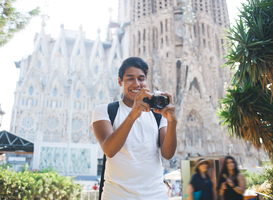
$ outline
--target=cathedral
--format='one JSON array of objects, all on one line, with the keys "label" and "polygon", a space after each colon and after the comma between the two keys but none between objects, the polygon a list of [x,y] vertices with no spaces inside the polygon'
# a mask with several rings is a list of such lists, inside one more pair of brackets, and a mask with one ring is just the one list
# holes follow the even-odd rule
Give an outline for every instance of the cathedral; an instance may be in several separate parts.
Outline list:
[{"label": "cathedral", "polygon": [[219,105],[218,99],[223,97],[232,74],[228,67],[220,68],[225,62],[223,56],[227,50],[225,46],[226,42],[224,28],[228,28],[229,22],[226,0],[119,0],[119,12],[118,20],[109,22],[106,41],[101,41],[99,28],[96,40],[91,40],[86,37],[82,27],[77,30],[67,30],[61,24],[58,38],[51,38],[49,34],[45,33],[43,23],[40,32],[34,37],[34,49],[32,54],[15,63],[20,70],[20,76],[17,83],[10,127],[10,132],[35,143],[32,169],[41,169],[51,166],[60,173],[64,173],[68,170],[68,174],[95,175],[100,174],[102,155],[102,151],[90,129],[93,110],[96,105],[108,103],[122,98],[122,92],[117,81],[118,70],[123,60],[131,56],[140,57],[149,64],[148,85],[151,91],[161,90],[170,92],[174,98],[178,120],[177,131],[178,142],[177,151],[172,161],[163,160],[164,169],[179,168],[179,161],[185,159],[189,156],[224,156],[229,154],[235,157],[240,165],[244,167],[257,165],[254,158],[258,152],[241,140],[229,137],[227,131],[221,127],[216,112]]}]

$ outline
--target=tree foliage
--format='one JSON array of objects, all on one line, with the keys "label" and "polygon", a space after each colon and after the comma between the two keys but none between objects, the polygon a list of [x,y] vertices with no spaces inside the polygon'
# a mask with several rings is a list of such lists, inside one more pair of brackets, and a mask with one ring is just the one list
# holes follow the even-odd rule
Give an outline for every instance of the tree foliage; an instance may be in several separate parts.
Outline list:
[{"label": "tree foliage", "polygon": [[273,110],[272,99],[273,93],[271,92],[273,88],[272,82],[273,78],[273,0],[247,0],[247,4],[242,4],[242,8],[240,14],[235,26],[231,27],[227,32],[227,36],[229,51],[226,56],[227,61],[224,66],[231,66],[231,70],[236,70],[225,98],[221,99],[222,107],[218,113],[224,125],[230,129],[231,133],[249,142],[258,148],[262,147],[271,155],[273,155]]},{"label": "tree foliage", "polygon": [[0,46],[2,46],[6,43],[13,37],[15,33],[25,28],[28,23],[33,16],[37,16],[39,13],[39,9],[38,7],[26,13],[21,13],[16,10],[13,6],[13,4],[17,1],[15,0],[0,0]]}]

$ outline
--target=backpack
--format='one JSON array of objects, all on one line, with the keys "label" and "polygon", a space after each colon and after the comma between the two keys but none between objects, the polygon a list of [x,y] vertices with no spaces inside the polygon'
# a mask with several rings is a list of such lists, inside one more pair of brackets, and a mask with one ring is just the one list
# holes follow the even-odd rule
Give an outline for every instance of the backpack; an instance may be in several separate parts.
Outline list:
[{"label": "backpack", "polygon": [[[112,127],[114,122],[119,106],[119,101],[117,101],[115,102],[109,103],[107,109],[108,114],[112,125]],[[104,181],[104,177],[106,161],[106,156],[104,153],[103,157],[103,161],[102,172],[100,181],[99,194],[99,200],[101,200],[102,193],[103,191]],[[156,120],[158,127],[158,133],[159,133],[159,129],[160,121],[162,117],[162,115],[157,113],[153,112],[153,109],[152,112]],[[159,134],[158,144],[160,147],[160,134]]]}]

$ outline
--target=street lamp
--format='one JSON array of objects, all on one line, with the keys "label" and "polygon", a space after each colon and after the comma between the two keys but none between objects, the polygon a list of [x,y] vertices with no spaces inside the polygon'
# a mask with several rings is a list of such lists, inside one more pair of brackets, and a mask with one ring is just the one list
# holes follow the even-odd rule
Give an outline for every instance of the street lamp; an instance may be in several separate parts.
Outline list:
[{"label": "street lamp", "polygon": [[0,103],[0,126],[1,128],[3,116],[5,113],[3,110],[2,112],[1,105]]}]

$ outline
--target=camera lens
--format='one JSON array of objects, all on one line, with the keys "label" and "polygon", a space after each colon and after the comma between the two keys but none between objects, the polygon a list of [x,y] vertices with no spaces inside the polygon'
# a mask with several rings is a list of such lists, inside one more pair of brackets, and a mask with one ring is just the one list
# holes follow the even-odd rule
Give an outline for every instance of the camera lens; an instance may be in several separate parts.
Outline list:
[{"label": "camera lens", "polygon": [[156,98],[155,104],[158,109],[162,109],[162,108],[166,107],[167,104],[165,100],[167,100],[165,98],[161,96],[161,97]]}]

